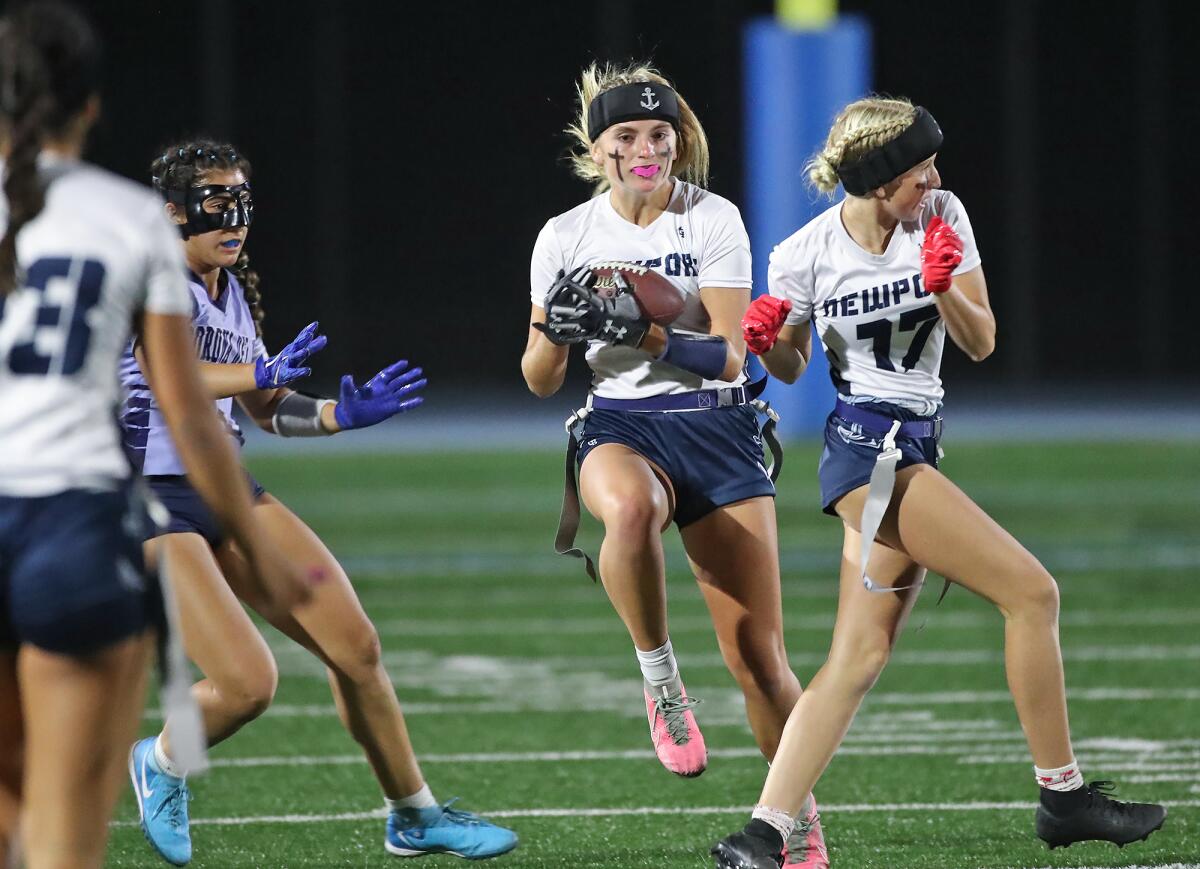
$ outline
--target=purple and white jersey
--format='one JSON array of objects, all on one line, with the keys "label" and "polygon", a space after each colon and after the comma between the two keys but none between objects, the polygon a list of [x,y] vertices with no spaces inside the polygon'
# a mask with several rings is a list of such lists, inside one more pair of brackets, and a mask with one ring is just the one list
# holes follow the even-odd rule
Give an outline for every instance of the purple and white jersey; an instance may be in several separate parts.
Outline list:
[{"label": "purple and white jersey", "polygon": [[[248,364],[267,354],[256,333],[254,321],[240,284],[231,272],[224,270],[221,276],[222,290],[216,302],[211,299],[204,284],[194,273],[188,272],[188,287],[192,295],[193,316],[192,320],[198,357],[201,362],[229,364]],[[185,470],[172,441],[163,416],[138,364],[130,341],[121,363],[120,378],[127,392],[122,414],[126,450],[144,475],[184,475]],[[232,415],[233,397],[215,400],[216,408],[239,447],[244,440],[241,431]]]}]

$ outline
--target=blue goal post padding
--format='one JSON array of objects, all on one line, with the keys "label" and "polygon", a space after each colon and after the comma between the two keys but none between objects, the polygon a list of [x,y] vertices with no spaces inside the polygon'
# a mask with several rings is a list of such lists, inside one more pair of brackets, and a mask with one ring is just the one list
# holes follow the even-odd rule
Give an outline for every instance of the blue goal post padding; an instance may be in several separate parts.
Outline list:
[{"label": "blue goal post padding", "polygon": [[[823,143],[836,112],[844,105],[867,94],[871,88],[871,30],[866,20],[853,16],[840,16],[824,30],[795,30],[768,17],[748,22],[743,33],[745,196],[743,211],[752,247],[755,296],[767,292],[767,264],[772,249],[832,203],[809,187],[802,167]],[[792,387],[772,379],[765,396],[782,416],[780,430],[786,437],[809,436],[819,432],[836,398],[821,345],[814,334],[814,351],[809,370]],[[755,358],[751,377],[756,378],[766,373]]]}]

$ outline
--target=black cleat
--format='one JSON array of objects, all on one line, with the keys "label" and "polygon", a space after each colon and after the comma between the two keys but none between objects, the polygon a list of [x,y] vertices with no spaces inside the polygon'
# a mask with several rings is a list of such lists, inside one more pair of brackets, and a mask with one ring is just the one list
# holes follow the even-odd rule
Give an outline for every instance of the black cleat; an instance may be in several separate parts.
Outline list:
[{"label": "black cleat", "polygon": [[717,843],[711,850],[717,869],[782,869],[782,841],[774,841],[744,830],[726,837]]},{"label": "black cleat", "polygon": [[1050,849],[1088,840],[1109,841],[1121,847],[1132,842],[1146,839],[1163,825],[1168,812],[1162,805],[1122,802],[1111,798],[1114,786],[1111,781],[1097,781],[1087,784],[1086,800],[1080,808],[1063,814],[1055,814],[1043,804],[1038,805],[1035,820],[1037,836],[1048,844]]}]

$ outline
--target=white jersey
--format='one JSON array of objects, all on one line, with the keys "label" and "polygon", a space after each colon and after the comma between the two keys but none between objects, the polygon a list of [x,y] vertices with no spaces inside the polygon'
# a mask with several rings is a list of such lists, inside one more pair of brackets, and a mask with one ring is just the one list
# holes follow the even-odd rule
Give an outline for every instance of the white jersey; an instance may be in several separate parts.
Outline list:
[{"label": "white jersey", "polygon": [[935,189],[917,221],[898,224],[883,254],[870,254],[852,239],[841,220],[842,201],[831,207],[776,247],[769,258],[768,282],[771,295],[789,300],[793,307],[786,324],[797,325],[813,321],[828,358],[831,376],[840,394],[849,398],[878,399],[900,405],[920,413],[933,413],[944,394],[939,373],[946,331],[932,295],[921,286],[920,250],[929,221],[937,214],[957,232],[964,244],[963,260],[953,273],[961,274],[980,266],[981,260],[967,214],[958,198],[949,191]]},{"label": "white jersey", "polygon": [[[531,302],[543,308],[546,295],[561,270],[568,273],[583,265],[612,260],[634,262],[660,273],[686,293],[686,306],[671,328],[684,333],[709,334],[710,322],[700,300],[700,290],[705,287],[748,288],[752,286],[750,247],[739,210],[727,200],[692,184],[672,178],[673,188],[667,209],[651,225],[641,228],[617,214],[606,192],[547,222],[536,240],[531,265]],[[592,389],[597,396],[621,399],[640,398],[741,384],[746,380],[744,370],[734,382],[712,381],[654,358],[643,350],[591,341],[585,356],[594,373]]]},{"label": "white jersey", "polygon": [[[31,497],[49,495],[71,489],[109,489],[130,475],[116,416],[121,396],[117,366],[138,312],[187,316],[191,312],[178,233],[165,217],[161,200],[147,189],[92,166],[74,161],[44,160],[41,173],[48,184],[44,210],[17,235],[17,253],[25,284],[0,300],[0,460],[0,495]],[[0,233],[7,225],[8,203],[0,196]]]}]

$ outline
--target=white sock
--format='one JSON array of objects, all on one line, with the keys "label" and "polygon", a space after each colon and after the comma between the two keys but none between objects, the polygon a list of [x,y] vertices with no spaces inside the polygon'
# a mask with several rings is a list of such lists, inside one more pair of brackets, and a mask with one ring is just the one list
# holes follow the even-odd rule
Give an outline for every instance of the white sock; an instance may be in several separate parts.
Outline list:
[{"label": "white sock", "polygon": [[795,826],[795,820],[787,813],[758,803],[753,809],[752,818],[761,820],[768,824],[779,832],[786,843]]},{"label": "white sock", "polygon": [[421,809],[434,807],[438,805],[428,785],[424,783],[420,790],[406,797],[398,799],[385,798],[385,804],[389,811],[393,813],[401,809]]},{"label": "white sock", "polygon": [[646,680],[653,686],[658,687],[669,683],[678,677],[678,667],[669,638],[666,643],[659,648],[649,651],[635,650],[641,670]]},{"label": "white sock", "polygon": [[1083,787],[1084,783],[1077,761],[1073,758],[1069,764],[1059,768],[1046,770],[1040,768],[1035,765],[1034,770],[1038,785],[1042,788],[1054,791],[1063,792],[1072,791]]},{"label": "white sock", "polygon": [[154,763],[160,773],[176,778],[182,779],[186,777],[186,770],[171,760],[162,747],[162,739],[161,735],[155,739],[153,750]]}]

